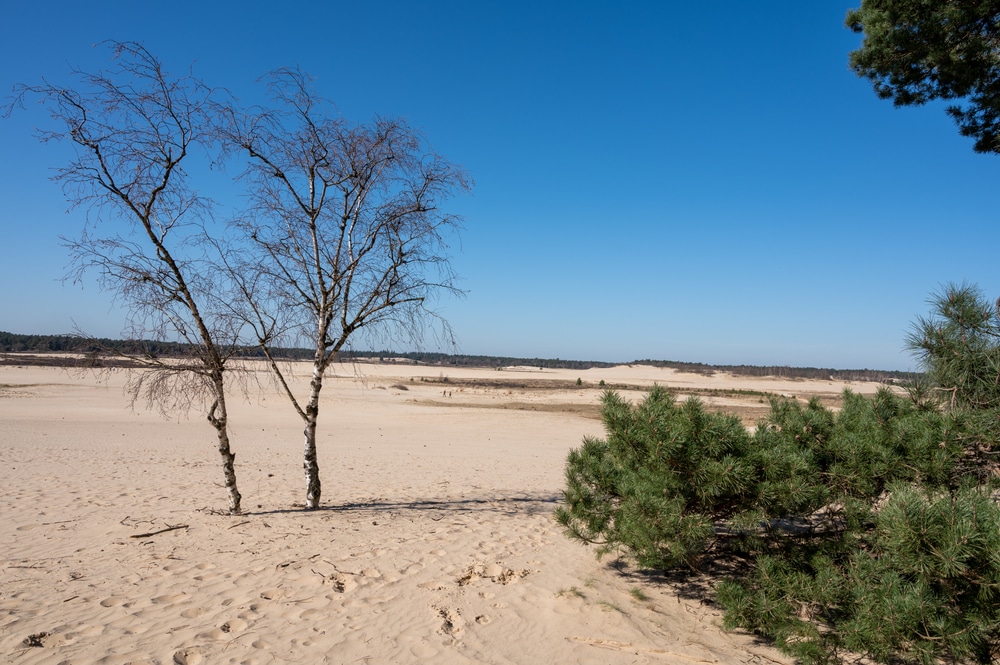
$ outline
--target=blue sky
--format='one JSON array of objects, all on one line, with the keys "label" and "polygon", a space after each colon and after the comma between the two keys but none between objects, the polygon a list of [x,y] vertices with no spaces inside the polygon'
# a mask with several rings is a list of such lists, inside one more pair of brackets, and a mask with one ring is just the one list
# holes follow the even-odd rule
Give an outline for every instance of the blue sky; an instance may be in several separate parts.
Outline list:
[{"label": "blue sky", "polygon": [[[926,297],[944,282],[974,281],[992,298],[1000,294],[996,255],[1000,242],[997,200],[1000,157],[976,155],[938,105],[896,110],[847,69],[847,56],[861,41],[842,24],[854,2],[785,0],[747,3],[639,2],[198,2],[98,2],[0,3],[0,90],[42,79],[65,81],[70,65],[91,70],[108,65],[108,50],[92,45],[106,39],[140,41],[176,73],[193,65],[195,74],[247,101],[259,94],[255,79],[279,66],[299,65],[349,119],[361,121],[377,114],[402,116],[424,132],[437,151],[468,169],[477,187],[450,207],[467,221],[452,261],[467,297],[440,302],[464,353],[624,361],[649,358],[705,362],[892,369],[917,368],[902,344],[913,317],[927,311]],[[123,318],[94,282],[62,283],[69,258],[58,237],[77,235],[83,212],[68,212],[61,190],[47,178],[67,153],[34,140],[31,129],[47,122],[35,107],[0,123],[0,331],[63,334],[77,326],[97,336],[119,336]]]}]

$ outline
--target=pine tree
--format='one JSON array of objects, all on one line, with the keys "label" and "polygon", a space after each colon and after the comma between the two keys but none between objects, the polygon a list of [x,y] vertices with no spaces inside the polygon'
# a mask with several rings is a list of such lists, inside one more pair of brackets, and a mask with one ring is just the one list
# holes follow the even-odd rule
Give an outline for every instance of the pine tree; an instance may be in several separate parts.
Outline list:
[{"label": "pine tree", "polygon": [[917,321],[910,347],[920,351],[934,390],[948,399],[928,401],[926,388],[902,397],[886,388],[870,398],[846,392],[842,409],[835,413],[816,402],[773,399],[768,416],[751,433],[733,416],[709,413],[696,398],[679,404],[666,388],[655,387],[635,406],[613,392],[603,394],[604,439],[588,438],[567,457],[565,501],[556,516],[571,537],[599,546],[598,555],[614,552],[647,569],[711,570],[720,577],[715,591],[728,627],[741,627],[774,640],[779,647],[809,663],[836,661],[845,651],[879,662],[991,662],[1000,652],[1000,510],[992,495],[995,485],[991,456],[998,429],[1000,336],[997,316],[973,287],[950,287],[933,299],[934,315]]}]

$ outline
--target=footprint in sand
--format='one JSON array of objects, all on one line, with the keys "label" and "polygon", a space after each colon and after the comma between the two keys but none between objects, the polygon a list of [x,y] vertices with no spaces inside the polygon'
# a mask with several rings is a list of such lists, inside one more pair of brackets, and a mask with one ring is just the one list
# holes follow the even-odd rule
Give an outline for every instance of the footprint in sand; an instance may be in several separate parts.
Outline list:
[{"label": "footprint in sand", "polygon": [[341,573],[334,573],[327,578],[337,593],[344,593],[352,590],[357,587],[357,583],[349,576]]},{"label": "footprint in sand", "polygon": [[201,632],[196,634],[196,638],[200,640],[215,640],[228,639],[230,636],[220,628],[213,628],[209,630]]},{"label": "footprint in sand", "polygon": [[199,665],[204,662],[202,655],[193,649],[182,649],[173,654],[172,662],[176,665]]},{"label": "footprint in sand", "polygon": [[104,626],[89,624],[85,624],[78,627],[75,633],[82,637],[95,637],[103,634],[105,630]]},{"label": "footprint in sand", "polygon": [[443,620],[442,627],[437,631],[441,634],[457,637],[464,629],[466,623],[458,610],[443,607],[431,606]]},{"label": "footprint in sand", "polygon": [[458,586],[465,586],[479,579],[487,579],[495,583],[503,585],[507,585],[515,580],[529,575],[531,571],[525,569],[517,570],[503,567],[501,561],[493,564],[485,565],[478,563],[471,566],[461,575],[457,579]]},{"label": "footprint in sand", "polygon": [[409,648],[412,655],[419,659],[420,662],[429,662],[441,652],[439,650],[425,643],[421,643]]},{"label": "footprint in sand", "polygon": [[220,626],[220,630],[225,633],[239,633],[243,631],[248,627],[248,623],[242,619],[236,618],[228,621]]},{"label": "footprint in sand", "polygon": [[187,597],[187,593],[181,593],[177,594],[164,594],[150,599],[153,604],[173,604]]},{"label": "footprint in sand", "polygon": [[[298,613],[297,618],[303,621],[309,621],[322,620],[328,616],[329,614],[328,610],[324,609],[322,610],[309,608],[311,609],[306,609]],[[331,600],[333,598],[327,598]]]},{"label": "footprint in sand", "polygon": [[[279,598],[283,595],[282,591],[279,589],[269,589],[260,593],[259,597],[264,600],[273,600]],[[253,607],[250,608],[253,609]]]},{"label": "footprint in sand", "polygon": [[399,574],[406,576],[414,574],[418,572],[425,567],[420,563],[415,562],[410,564],[399,570]]}]

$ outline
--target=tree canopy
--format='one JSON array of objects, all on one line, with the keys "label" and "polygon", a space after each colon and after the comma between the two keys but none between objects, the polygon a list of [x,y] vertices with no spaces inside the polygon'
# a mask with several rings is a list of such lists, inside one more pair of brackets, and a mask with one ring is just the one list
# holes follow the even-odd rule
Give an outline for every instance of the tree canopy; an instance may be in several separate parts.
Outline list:
[{"label": "tree canopy", "polygon": [[956,101],[945,110],[958,124],[961,134],[975,139],[974,151],[985,153],[1000,153],[1000,0],[943,2],[936,0],[863,0],[860,8],[849,12],[846,21],[848,28],[865,35],[862,46],[850,54],[850,66],[858,75],[871,81],[879,97],[892,100],[898,106],[923,104],[933,100]]}]

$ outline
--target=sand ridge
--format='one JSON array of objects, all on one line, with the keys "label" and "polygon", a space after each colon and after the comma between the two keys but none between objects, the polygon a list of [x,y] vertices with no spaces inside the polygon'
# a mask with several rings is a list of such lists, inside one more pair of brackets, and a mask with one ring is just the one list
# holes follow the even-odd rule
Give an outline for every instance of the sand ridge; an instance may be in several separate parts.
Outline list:
[{"label": "sand ridge", "polygon": [[[439,368],[373,364],[330,377],[323,400],[319,442],[325,507],[316,511],[302,511],[301,424],[276,392],[269,386],[232,406],[233,442],[245,515],[221,515],[225,500],[210,427],[197,416],[170,419],[126,409],[119,374],[104,382],[52,368],[0,367],[0,661],[25,664],[142,663],[699,663],[790,662],[786,657],[746,635],[721,631],[719,611],[696,598],[679,596],[662,580],[595,558],[592,550],[566,539],[551,515],[560,498],[565,455],[586,435],[602,435],[600,421],[573,412],[481,407],[497,400],[595,403],[601,393],[593,387],[537,390],[448,387]],[[641,384],[709,381],[664,370],[625,367],[584,372],[551,370],[540,373],[548,380]],[[452,369],[448,379],[510,377],[511,371]],[[790,382],[798,393],[809,392],[804,382]],[[811,389],[840,391],[821,382]]]}]

